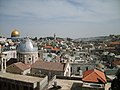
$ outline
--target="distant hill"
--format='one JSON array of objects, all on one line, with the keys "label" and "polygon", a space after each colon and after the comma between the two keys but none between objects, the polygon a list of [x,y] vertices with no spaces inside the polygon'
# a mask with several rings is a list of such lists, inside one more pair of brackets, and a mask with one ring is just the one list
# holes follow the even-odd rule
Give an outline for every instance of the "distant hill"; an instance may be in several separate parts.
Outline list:
[{"label": "distant hill", "polygon": [[110,38],[109,36],[96,36],[98,37],[93,37],[83,38],[73,39],[76,41],[95,41],[102,40],[106,40]]}]

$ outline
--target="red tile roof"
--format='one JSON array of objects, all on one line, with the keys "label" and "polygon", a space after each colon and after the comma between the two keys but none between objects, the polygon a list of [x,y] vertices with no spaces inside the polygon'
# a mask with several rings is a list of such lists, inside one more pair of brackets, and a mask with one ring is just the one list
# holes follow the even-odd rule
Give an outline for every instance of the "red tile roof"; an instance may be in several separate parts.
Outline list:
[{"label": "red tile roof", "polygon": [[0,45],[0,48],[4,48],[5,47]]},{"label": "red tile roof", "polygon": [[114,65],[120,65],[120,60],[116,60],[112,62]]},{"label": "red tile roof", "polygon": [[115,45],[120,45],[120,42],[110,42],[110,44]]},{"label": "red tile roof", "polygon": [[55,51],[59,51],[61,49],[57,48],[54,48],[51,50]]},{"label": "red tile roof", "polygon": [[54,47],[50,46],[45,46],[44,48],[48,49],[48,48],[52,49]]},{"label": "red tile roof", "polygon": [[114,50],[116,48],[114,47],[106,47],[105,49],[109,50],[107,49],[111,50]]},{"label": "red tile roof", "polygon": [[8,66],[6,70],[9,72],[14,73],[20,73],[30,68],[31,67],[29,67],[21,62],[17,62],[17,63],[12,64]]},{"label": "red tile roof", "polygon": [[85,82],[89,82],[98,83],[106,83],[107,82],[104,72],[100,71],[96,69],[92,69],[92,70],[85,71],[83,75],[83,79],[81,79]]},{"label": "red tile roof", "polygon": [[47,62],[39,60],[37,61],[33,64],[32,64],[31,68],[35,68],[48,70],[57,71],[64,71],[65,67],[65,64],[64,64],[57,62]]}]

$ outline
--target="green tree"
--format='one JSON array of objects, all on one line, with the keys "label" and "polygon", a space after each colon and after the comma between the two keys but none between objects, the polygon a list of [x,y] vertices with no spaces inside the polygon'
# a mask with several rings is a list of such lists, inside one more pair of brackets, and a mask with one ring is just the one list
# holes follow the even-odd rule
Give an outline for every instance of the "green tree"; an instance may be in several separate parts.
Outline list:
[{"label": "green tree", "polygon": [[111,84],[111,89],[114,90],[120,90],[120,69],[119,69],[116,74],[116,78],[114,79],[113,80]]}]

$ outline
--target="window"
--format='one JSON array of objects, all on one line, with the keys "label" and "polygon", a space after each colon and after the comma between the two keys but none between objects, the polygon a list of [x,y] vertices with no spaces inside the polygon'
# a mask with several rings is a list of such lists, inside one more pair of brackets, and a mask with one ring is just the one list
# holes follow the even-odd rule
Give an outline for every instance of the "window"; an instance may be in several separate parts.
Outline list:
[{"label": "window", "polygon": [[4,81],[4,87],[8,86],[7,85],[6,81],[5,83]]},{"label": "window", "polygon": [[2,85],[1,81],[0,80],[0,90]]},{"label": "window", "polygon": [[86,67],[86,72],[88,69],[88,67]]},{"label": "window", "polygon": [[19,86],[20,85],[16,84],[16,90],[19,90]]},{"label": "window", "polygon": [[15,54],[17,53],[13,53],[13,55],[14,59],[16,55]]},{"label": "window", "polygon": [[28,87],[26,86],[24,86],[24,90],[28,90]]},{"label": "window", "polygon": [[12,88],[15,89],[15,85],[13,84],[12,83]]},{"label": "window", "polygon": [[[3,61],[3,69],[5,69],[5,63]],[[5,60],[5,59],[4,58],[4,60]]]},{"label": "window", "polygon": [[33,90],[32,86],[31,88],[30,86],[30,90]]},{"label": "window", "polygon": [[81,71],[80,67],[77,67],[77,71],[78,73],[80,69]]},{"label": "window", "polygon": [[8,83],[8,89],[11,90],[11,85],[12,84]]},{"label": "window", "polygon": [[71,68],[71,73],[72,71],[72,66]]}]

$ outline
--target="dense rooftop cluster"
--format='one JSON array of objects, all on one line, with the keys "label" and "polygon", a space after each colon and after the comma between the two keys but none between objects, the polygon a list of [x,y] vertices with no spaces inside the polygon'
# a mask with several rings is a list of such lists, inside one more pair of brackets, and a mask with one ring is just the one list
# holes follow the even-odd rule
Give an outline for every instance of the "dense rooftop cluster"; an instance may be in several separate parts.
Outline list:
[{"label": "dense rooftop cluster", "polygon": [[96,85],[100,84],[104,84],[99,86],[99,88],[104,88],[107,81],[111,82],[114,78],[114,82],[111,84],[115,86],[115,76],[117,71],[120,67],[120,35],[113,35],[101,37],[88,38],[74,39],[66,38],[62,38],[56,37],[56,35],[53,36],[55,37],[48,37],[40,38],[38,39],[37,37],[33,38],[26,37],[24,38],[18,37],[21,35],[15,29],[14,31],[11,35],[12,35],[11,38],[0,37],[0,47],[1,67],[1,71],[18,74],[28,75],[37,76],[48,76],[48,80],[52,80],[53,77],[56,76],[59,78],[62,77],[78,78],[82,79],[83,83],[83,87],[89,87],[87,83],[91,83],[91,84],[90,88],[95,83]]}]

